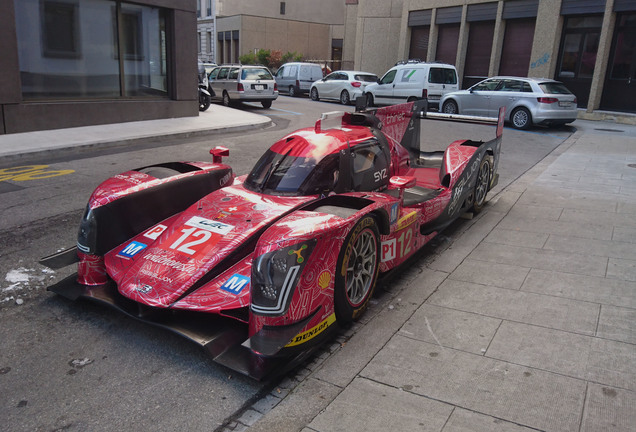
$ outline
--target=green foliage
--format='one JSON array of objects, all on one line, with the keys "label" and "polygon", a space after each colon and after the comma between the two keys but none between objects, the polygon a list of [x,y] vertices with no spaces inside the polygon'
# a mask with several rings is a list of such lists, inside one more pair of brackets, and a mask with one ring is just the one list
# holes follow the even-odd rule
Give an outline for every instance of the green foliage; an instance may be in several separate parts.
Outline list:
[{"label": "green foliage", "polygon": [[260,49],[256,53],[252,52],[239,56],[239,61],[241,64],[254,65],[263,65],[275,70],[279,68],[282,64],[293,61],[302,61],[304,55],[294,52],[288,52],[284,54],[279,50],[271,50]]}]

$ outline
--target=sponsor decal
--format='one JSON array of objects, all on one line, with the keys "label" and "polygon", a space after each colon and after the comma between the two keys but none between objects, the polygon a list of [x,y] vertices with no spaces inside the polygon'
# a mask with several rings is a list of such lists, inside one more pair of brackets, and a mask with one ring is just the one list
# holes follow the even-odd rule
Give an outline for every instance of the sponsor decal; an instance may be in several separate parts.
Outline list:
[{"label": "sponsor decal", "polygon": [[193,274],[197,267],[193,264],[186,263],[182,263],[171,258],[159,255],[153,254],[147,254],[143,256],[143,259],[150,261],[154,263],[170,267],[178,271],[182,271],[186,273]]},{"label": "sponsor decal", "polygon": [[395,259],[396,255],[396,239],[394,238],[387,241],[382,242],[381,246],[381,250],[382,254],[381,257],[381,261],[384,262],[389,261]]},{"label": "sponsor decal", "polygon": [[230,293],[237,295],[239,295],[245,287],[249,285],[250,278],[239,274],[234,274],[231,278],[226,281],[221,287],[221,289]]},{"label": "sponsor decal", "polygon": [[319,275],[318,280],[318,286],[323,290],[327,288],[330,284],[332,277],[330,272],[326,270]]},{"label": "sponsor decal", "polygon": [[291,342],[286,345],[286,347],[290,347],[294,346],[299,345],[308,341],[313,338],[319,334],[336,321],[335,313],[331,314],[331,315],[314,327],[304,332],[297,334]]},{"label": "sponsor decal", "polygon": [[156,240],[167,228],[167,226],[160,224],[158,224],[143,234],[144,236],[153,240]]},{"label": "sponsor decal", "polygon": [[151,290],[152,292],[153,287],[149,285],[142,285],[144,286],[139,286],[135,287],[135,290],[143,294],[148,294]]},{"label": "sponsor decal", "polygon": [[417,218],[417,213],[418,212],[414,211],[412,212],[407,214],[399,219],[397,225],[397,230],[401,230],[415,222]]},{"label": "sponsor decal", "polygon": [[120,251],[117,255],[118,256],[130,259],[147,247],[147,245],[139,242],[133,241],[127,245],[124,249]]},{"label": "sponsor decal", "polygon": [[234,226],[230,225],[217,221],[204,218],[197,216],[192,216],[189,220],[185,222],[185,225],[192,227],[203,229],[217,234],[226,235],[234,229]]},{"label": "sponsor decal", "polygon": [[291,256],[291,255],[295,254],[297,263],[300,264],[304,262],[304,258],[302,255],[302,251],[308,248],[307,247],[307,246],[308,245],[304,244],[297,250],[290,249],[287,254]]},{"label": "sponsor decal", "polygon": [[390,224],[392,225],[396,223],[398,218],[399,210],[399,203],[396,203],[391,206],[390,215]]}]

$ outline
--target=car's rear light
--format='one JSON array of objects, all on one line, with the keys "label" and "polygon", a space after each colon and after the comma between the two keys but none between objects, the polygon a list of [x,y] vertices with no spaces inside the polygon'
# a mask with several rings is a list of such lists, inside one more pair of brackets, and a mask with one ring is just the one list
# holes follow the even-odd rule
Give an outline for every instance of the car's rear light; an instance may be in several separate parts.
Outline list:
[{"label": "car's rear light", "polygon": [[558,100],[557,98],[545,97],[538,97],[537,99],[539,103],[544,103],[549,104],[558,102]]},{"label": "car's rear light", "polygon": [[274,83],[274,91],[278,91],[277,83]]},{"label": "car's rear light", "polygon": [[300,88],[298,87],[300,87],[300,82],[301,81],[297,80],[295,82],[296,87]]},{"label": "car's rear light", "polygon": [[422,98],[427,98],[427,89],[423,89],[422,92]]},{"label": "car's rear light", "polygon": [[351,84],[352,86],[357,88],[361,87],[361,82],[353,81],[355,82],[351,82]]},{"label": "car's rear light", "polygon": [[237,83],[237,91],[244,91],[244,87],[242,83]]},{"label": "car's rear light", "polygon": [[575,104],[577,104],[577,99],[576,96],[573,102]]}]

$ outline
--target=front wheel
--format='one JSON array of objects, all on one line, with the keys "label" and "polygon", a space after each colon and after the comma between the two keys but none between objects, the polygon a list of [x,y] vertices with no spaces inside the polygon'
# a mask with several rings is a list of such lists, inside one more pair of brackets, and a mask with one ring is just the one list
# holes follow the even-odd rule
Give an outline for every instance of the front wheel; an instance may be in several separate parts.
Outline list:
[{"label": "front wheel", "polygon": [[295,87],[294,86],[290,86],[289,89],[289,96],[291,97],[295,97],[297,96],[297,92]]},{"label": "front wheel", "polygon": [[315,88],[312,88],[310,94],[312,102],[313,101],[319,101],[320,99],[319,94],[317,88],[313,87]]},{"label": "front wheel", "polygon": [[442,112],[448,114],[458,114],[458,107],[456,102],[452,100],[447,100],[449,101],[445,101],[442,107]]},{"label": "front wheel", "polygon": [[485,156],[480,164],[473,193],[473,202],[472,211],[476,214],[482,211],[486,201],[486,196],[489,189],[492,166],[490,156]]},{"label": "front wheel", "polygon": [[334,299],[335,314],[339,323],[346,324],[358,319],[367,307],[374,290],[379,270],[380,244],[380,236],[376,220],[368,214],[358,221],[346,238],[339,255],[336,271]]},{"label": "front wheel", "polygon": [[511,123],[514,128],[524,130],[529,128],[532,122],[531,115],[527,109],[523,107],[516,108],[511,114]]},{"label": "front wheel", "polygon": [[349,105],[350,103],[350,97],[349,93],[345,90],[343,90],[340,95],[340,103],[343,105]]}]

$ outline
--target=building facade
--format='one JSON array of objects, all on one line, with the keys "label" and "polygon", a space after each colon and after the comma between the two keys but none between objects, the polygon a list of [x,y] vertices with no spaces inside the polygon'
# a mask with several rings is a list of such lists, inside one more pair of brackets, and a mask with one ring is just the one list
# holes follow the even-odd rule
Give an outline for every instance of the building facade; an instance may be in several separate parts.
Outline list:
[{"label": "building facade", "polygon": [[196,24],[196,9],[193,0],[138,0],[133,3],[116,0],[5,0],[0,3],[0,50],[4,58],[0,65],[0,134],[130,121],[198,115],[196,80],[196,41],[194,31]]},{"label": "building facade", "polygon": [[348,28],[344,31],[348,39],[355,32],[355,45],[345,40],[345,59],[352,54],[347,50],[353,46],[354,67],[381,75],[397,61],[410,58],[456,64],[463,89],[486,77],[497,75],[509,75],[553,78],[563,82],[577,96],[579,106],[589,113],[598,110],[636,112],[636,0],[407,0],[386,2],[381,0],[347,0],[347,8],[355,9],[356,19],[347,20],[347,26],[355,25],[355,29]]},{"label": "building facade", "polygon": [[330,62],[332,66],[341,67],[340,61],[343,49],[345,4],[343,0],[326,0],[318,2],[314,0],[293,0],[289,1],[265,0],[247,0],[239,1],[217,0],[216,33],[216,63],[236,63],[241,55],[256,52],[261,49],[281,51],[283,55],[288,52],[302,55],[305,60],[321,62]]}]

